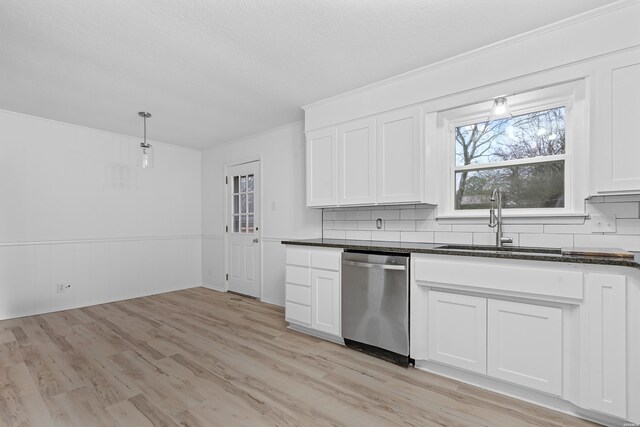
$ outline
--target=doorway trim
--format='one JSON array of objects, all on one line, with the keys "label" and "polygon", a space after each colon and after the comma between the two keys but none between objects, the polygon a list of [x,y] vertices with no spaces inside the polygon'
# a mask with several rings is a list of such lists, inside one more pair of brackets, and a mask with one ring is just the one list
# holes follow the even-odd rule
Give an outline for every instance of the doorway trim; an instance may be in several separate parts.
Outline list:
[{"label": "doorway trim", "polygon": [[262,236],[263,234],[263,198],[264,180],[262,155],[248,156],[225,162],[223,165],[223,173],[222,180],[224,187],[224,200],[223,207],[224,211],[222,229],[224,237],[224,291],[229,293],[229,282],[226,278],[230,271],[229,264],[230,259],[229,250],[229,232],[224,228],[231,225],[229,216],[230,208],[229,200],[230,198],[230,184],[226,182],[229,168],[249,163],[258,162],[258,169],[260,174],[259,215],[258,221],[255,222],[259,232],[259,244],[260,267],[259,271],[260,281],[260,286],[258,300],[261,300],[264,293],[264,276],[263,272],[264,266],[264,256],[263,252],[264,248]]}]

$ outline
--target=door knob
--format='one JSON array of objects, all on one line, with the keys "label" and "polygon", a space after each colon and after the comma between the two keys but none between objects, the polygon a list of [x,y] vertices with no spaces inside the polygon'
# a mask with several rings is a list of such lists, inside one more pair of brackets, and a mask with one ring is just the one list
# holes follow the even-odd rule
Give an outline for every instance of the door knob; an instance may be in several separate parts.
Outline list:
[{"label": "door knob", "polygon": [[254,238],[253,241],[253,243],[258,243],[259,239],[258,238]]}]

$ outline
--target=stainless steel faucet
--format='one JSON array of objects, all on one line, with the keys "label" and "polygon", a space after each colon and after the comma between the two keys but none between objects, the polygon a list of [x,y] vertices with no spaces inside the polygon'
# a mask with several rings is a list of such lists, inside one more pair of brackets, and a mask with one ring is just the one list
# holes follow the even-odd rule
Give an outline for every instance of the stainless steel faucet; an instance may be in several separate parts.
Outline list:
[{"label": "stainless steel faucet", "polygon": [[[502,227],[503,223],[502,218],[502,193],[500,188],[495,188],[492,193],[490,201],[492,202],[489,214],[489,227],[496,228],[496,247],[500,248],[506,243],[513,243],[513,239],[509,237],[504,237]],[[496,213],[496,208],[497,210],[497,216]]]}]

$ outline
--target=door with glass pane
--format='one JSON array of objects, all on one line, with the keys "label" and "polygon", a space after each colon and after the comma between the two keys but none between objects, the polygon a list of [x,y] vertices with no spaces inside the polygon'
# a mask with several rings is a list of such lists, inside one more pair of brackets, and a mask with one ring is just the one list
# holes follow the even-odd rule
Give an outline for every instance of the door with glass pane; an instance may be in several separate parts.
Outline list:
[{"label": "door with glass pane", "polygon": [[259,222],[258,217],[259,211],[259,162],[252,162],[227,168],[228,195],[229,199],[228,225],[227,267],[228,275],[228,290],[259,298],[260,294],[260,269]]}]

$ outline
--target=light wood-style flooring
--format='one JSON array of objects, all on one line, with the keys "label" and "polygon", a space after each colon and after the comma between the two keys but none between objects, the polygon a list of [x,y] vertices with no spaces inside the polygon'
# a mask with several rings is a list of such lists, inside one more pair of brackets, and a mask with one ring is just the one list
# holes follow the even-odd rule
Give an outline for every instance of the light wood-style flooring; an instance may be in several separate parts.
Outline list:
[{"label": "light wood-style flooring", "polygon": [[190,426],[333,425],[366,426],[405,425],[424,426],[574,426],[591,424],[575,418],[414,369],[405,369],[338,345],[286,329],[283,309],[235,295],[197,288],[85,308],[0,322],[0,426]]}]

